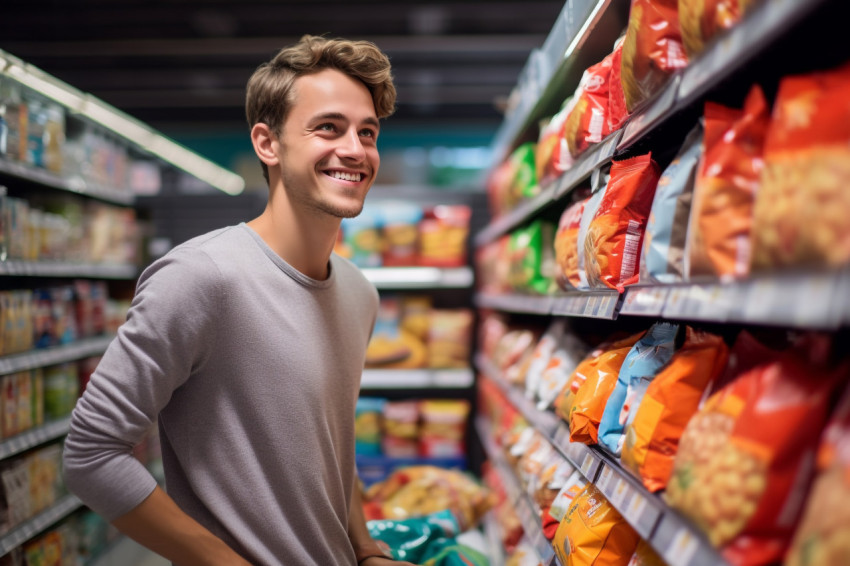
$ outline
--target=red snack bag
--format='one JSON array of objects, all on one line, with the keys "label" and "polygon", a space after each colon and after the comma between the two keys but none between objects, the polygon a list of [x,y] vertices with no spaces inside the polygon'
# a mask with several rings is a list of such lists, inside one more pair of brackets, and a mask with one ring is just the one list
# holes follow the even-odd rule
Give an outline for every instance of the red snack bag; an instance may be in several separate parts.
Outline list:
[{"label": "red snack bag", "polygon": [[833,71],[784,78],[780,85],[765,145],[761,185],[755,202],[753,240],[753,269],[767,269],[806,264],[834,266],[844,265],[850,261],[850,229],[846,220],[850,214],[850,193],[846,189],[850,179],[850,106],[846,103],[850,96],[850,65],[845,65]]},{"label": "red snack bag", "polygon": [[610,78],[613,61],[613,53],[607,56],[600,62],[588,68],[584,73],[571,103],[572,107],[564,124],[564,131],[563,136],[572,156],[577,157],[592,145],[601,142],[610,132],[608,124],[608,103]]},{"label": "red snack bag", "polygon": [[617,41],[614,51],[612,54],[612,66],[609,84],[608,112],[607,119],[609,131],[613,132],[619,129],[629,117],[626,98],[622,76],[622,64],[624,37]]},{"label": "red snack bag", "polygon": [[651,159],[651,153],[641,156],[614,162],[611,168],[611,176],[598,209],[588,228],[584,246],[587,280],[591,287],[606,287],[622,291],[624,286],[637,283],[639,274],[639,259],[645,226],[650,212],[661,168]]},{"label": "red snack bag", "polygon": [[578,234],[582,215],[589,197],[569,206],[561,215],[555,237],[555,258],[558,268],[555,275],[556,282],[561,289],[565,290],[578,289],[580,282],[578,271]]},{"label": "red snack bag", "polygon": [[571,108],[571,99],[567,99],[561,109],[542,126],[536,147],[535,160],[536,177],[540,187],[544,187],[554,181],[572,165],[574,160],[567,147],[563,136],[564,124]]},{"label": "red snack bag", "polygon": [[678,0],[632,0],[627,31],[622,51],[621,75],[628,111],[632,112],[644,101],[660,90],[671,74],[687,66],[688,60],[682,42],[678,12]]},{"label": "red snack bag", "polygon": [[701,52],[709,41],[718,34],[734,26],[741,18],[746,8],[754,0],[678,0],[678,12],[683,42],[688,55],[693,56]]},{"label": "red snack bag", "polygon": [[749,271],[753,206],[761,175],[763,148],[769,122],[769,109],[761,88],[755,85],[747,96],[743,111],[736,111],[711,103],[706,104],[705,117],[704,153],[699,166],[695,183],[685,260],[688,277],[713,276],[723,279],[745,277]]}]

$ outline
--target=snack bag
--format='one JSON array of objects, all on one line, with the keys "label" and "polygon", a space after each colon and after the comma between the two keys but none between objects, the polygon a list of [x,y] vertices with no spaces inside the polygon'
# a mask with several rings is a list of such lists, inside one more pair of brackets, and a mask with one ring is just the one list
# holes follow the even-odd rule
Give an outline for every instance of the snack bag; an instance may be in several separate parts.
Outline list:
[{"label": "snack bag", "polygon": [[534,348],[531,361],[528,367],[525,380],[525,396],[530,399],[536,400],[540,383],[544,372],[546,370],[555,351],[564,334],[566,325],[566,319],[561,317],[556,317],[552,321],[547,329],[540,338]]},{"label": "snack bag", "polygon": [[687,239],[688,227],[696,170],[702,151],[702,126],[697,126],[688,135],[678,154],[664,171],[659,179],[647,223],[642,247],[639,278],[641,283],[674,283],[682,280],[684,273],[684,251]]},{"label": "snack bag", "polygon": [[566,291],[579,288],[580,284],[578,261],[579,254],[578,237],[582,214],[589,199],[589,196],[567,207],[561,215],[555,237],[555,259],[558,268],[555,275],[556,282],[559,288]]},{"label": "snack bag", "polygon": [[441,369],[452,368],[468,368],[470,361],[470,343],[472,334],[473,314],[470,309],[431,309],[427,342],[428,360],[428,367]]},{"label": "snack bag", "polygon": [[600,62],[588,68],[583,75],[572,99],[572,107],[569,112],[564,125],[564,138],[570,153],[574,157],[578,157],[591,146],[602,141],[610,132],[607,119],[610,77],[613,61],[613,54],[609,54]]},{"label": "snack bag", "polygon": [[425,457],[436,458],[444,458],[461,457],[466,453],[465,444],[467,422],[470,410],[470,402],[463,399],[454,400],[446,399],[442,400],[434,399],[420,401],[420,424],[419,439],[420,447],[419,454]]},{"label": "snack bag", "polygon": [[616,385],[618,374],[625,359],[634,344],[642,337],[643,333],[639,333],[621,340],[602,346],[600,354],[588,356],[576,369],[574,373],[583,376],[583,381],[576,392],[569,415],[570,441],[592,445],[598,443],[598,430],[608,398]]},{"label": "snack bag", "polygon": [[616,385],[607,400],[599,427],[599,441],[612,453],[619,456],[624,442],[624,428],[630,412],[638,406],[645,384],[654,379],[659,369],[666,365],[672,357],[676,347],[676,337],[680,327],[675,323],[659,322],[652,325],[645,335],[638,340],[628,353],[619,371]]},{"label": "snack bag", "polygon": [[578,258],[577,262],[578,284],[577,288],[581,290],[590,289],[587,272],[587,261],[586,244],[590,225],[605,195],[605,186],[608,180],[608,174],[597,176],[603,179],[598,182],[602,185],[596,187],[587,201],[581,215],[577,236]]},{"label": "snack bag", "polygon": [[510,271],[509,276],[511,287],[515,290],[521,292],[529,292],[546,295],[556,288],[555,279],[554,238],[555,227],[552,223],[541,219],[536,219],[526,227],[518,229],[512,233],[509,246],[510,258]]},{"label": "snack bag", "polygon": [[369,368],[419,368],[424,367],[427,360],[427,347],[416,335],[401,326],[401,302],[397,296],[387,295],[381,298],[374,331],[367,348],[365,364]]},{"label": "snack bag", "polygon": [[627,565],[636,548],[640,537],[628,523],[610,503],[594,484],[588,484],[584,491],[577,496],[558,528],[553,543],[555,553],[563,566],[610,566]]},{"label": "snack bag", "polygon": [[850,176],[850,109],[846,102],[850,96],[850,65],[845,65],[833,71],[784,78],[781,82],[766,140],[760,189],[756,198],[753,225],[753,270],[762,270],[808,264],[835,267],[847,264],[850,259],[850,230],[846,220],[850,214],[850,195],[845,189]]},{"label": "snack bag", "polygon": [[383,218],[378,208],[366,206],[357,217],[344,218],[341,224],[342,241],[337,247],[341,255],[348,258],[359,267],[381,267],[382,258],[383,240],[381,231]]},{"label": "snack bag", "polygon": [[691,419],[682,437],[666,493],[668,503],[686,515],[705,531],[712,543],[721,549],[725,559],[736,565],[770,564],[780,561],[789,543],[812,476],[815,451],[826,422],[837,386],[846,377],[847,367],[834,367],[826,362],[830,345],[827,336],[807,334],[790,348],[741,375],[709,399],[703,409]]},{"label": "snack bag", "polygon": [[641,478],[648,491],[656,492],[664,489],[670,476],[681,436],[688,422],[697,411],[702,400],[714,381],[725,368],[728,357],[728,348],[721,337],[687,326],[685,342],[673,355],[670,361],[648,385],[640,404],[631,411],[625,429],[625,439],[621,457],[621,464]]},{"label": "snack bag", "polygon": [[554,115],[541,127],[535,154],[535,169],[539,187],[545,187],[562,175],[573,164],[574,159],[570,153],[563,135],[564,124],[571,108],[571,98],[567,98],[563,104],[560,110]]},{"label": "snack bag", "polygon": [[666,566],[666,562],[650,545],[645,539],[640,539],[634,553],[629,561],[628,566]]},{"label": "snack bag", "polygon": [[612,55],[612,67],[609,82],[608,107],[607,119],[609,132],[613,132],[621,128],[629,117],[629,112],[627,104],[622,76],[622,66],[623,48],[625,37],[622,37],[617,40]]},{"label": "snack bag", "polygon": [[817,461],[818,474],[813,484],[804,513],[797,528],[784,564],[788,566],[814,566],[824,564],[850,564],[850,547],[847,543],[850,538],[850,508],[846,504],[850,496],[850,389],[846,389],[840,403],[825,430],[818,450]]},{"label": "snack bag", "polygon": [[423,213],[422,207],[412,202],[396,201],[384,201],[379,204],[383,220],[382,233],[384,244],[382,252],[382,266],[417,266],[419,245],[418,223],[422,219]]},{"label": "snack bag", "polygon": [[382,413],[382,439],[381,444],[383,454],[395,458],[411,458],[419,456],[419,427],[420,407],[418,401],[388,401],[383,404]]},{"label": "snack bag", "polygon": [[496,218],[510,211],[511,207],[508,202],[509,196],[510,186],[516,172],[516,164],[512,163],[510,159],[506,159],[497,165],[488,176],[486,182],[486,189],[489,212],[492,217]]},{"label": "snack bag", "polygon": [[382,398],[358,397],[355,413],[355,445],[357,454],[372,455],[381,455],[382,424],[382,413],[386,400]]},{"label": "snack bag", "polygon": [[542,374],[538,390],[538,401],[536,406],[538,410],[543,411],[549,410],[560,393],[569,386],[571,375],[588,351],[586,346],[574,333],[565,333],[559,342],[546,368]]},{"label": "snack bag", "polygon": [[564,482],[560,490],[550,504],[549,513],[556,520],[561,522],[568,511],[573,501],[587,486],[589,482],[580,471],[575,470]]},{"label": "snack bag", "polygon": [[689,56],[693,57],[703,51],[707,43],[717,35],[732,27],[740,21],[747,7],[754,0],[678,0],[678,12],[683,44]]},{"label": "snack bag", "polygon": [[660,172],[658,166],[648,154],[620,161],[614,161],[611,168],[610,179],[598,208],[589,224],[584,242],[585,270],[588,283],[592,287],[606,287],[623,291],[623,287],[637,282],[641,246],[645,226],[651,207]]},{"label": "snack bag", "polygon": [[419,257],[419,264],[424,266],[441,267],[461,267],[467,264],[467,241],[471,212],[471,208],[466,205],[437,205],[425,211],[423,219],[419,223],[419,238],[420,242]]},{"label": "snack bag", "polygon": [[632,0],[629,16],[628,26],[622,51],[621,76],[628,112],[633,112],[643,102],[659,91],[673,73],[687,66],[688,60],[682,42],[678,12],[678,0]]},{"label": "snack bag", "polygon": [[764,141],[769,121],[769,110],[761,88],[756,85],[751,90],[746,99],[743,111],[736,111],[711,103],[706,103],[704,119],[705,124],[704,151],[698,170],[694,191],[686,250],[686,271],[689,278],[704,276],[718,277],[722,280],[745,277],[749,273],[753,205],[761,174]]}]

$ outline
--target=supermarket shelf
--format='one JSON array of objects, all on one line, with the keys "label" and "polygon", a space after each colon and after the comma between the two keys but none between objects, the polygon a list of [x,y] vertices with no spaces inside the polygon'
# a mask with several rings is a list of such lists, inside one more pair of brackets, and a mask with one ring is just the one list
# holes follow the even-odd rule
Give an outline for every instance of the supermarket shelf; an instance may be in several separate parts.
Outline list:
[{"label": "supermarket shelf", "polygon": [[0,157],[0,174],[54,188],[95,198],[118,205],[132,205],[136,197],[133,193],[112,188],[94,185],[79,177],[68,179],[46,170],[33,167],[25,164],[12,162]]},{"label": "supermarket shelf", "polygon": [[632,526],[665,560],[671,566],[713,566],[727,564],[702,533],[663,502],[659,496],[646,490],[638,478],[622,468],[612,456],[598,447],[570,442],[568,426],[552,412],[539,410],[520,392],[505,381],[500,373],[483,358],[477,358],[476,363],[481,371],[500,387],[512,404],[534,428],[540,432],[588,481],[593,482]]},{"label": "supermarket shelf", "polygon": [[368,369],[363,372],[361,383],[361,389],[376,389],[391,388],[395,389],[446,388],[467,388],[472,386],[474,382],[474,372],[469,368],[461,369]]},{"label": "supermarket shelf", "polygon": [[0,375],[63,363],[101,354],[105,352],[108,346],[114,338],[113,334],[90,338],[82,339],[69,344],[42,349],[32,350],[27,352],[0,357]]},{"label": "supermarket shelf", "polygon": [[4,555],[13,549],[82,507],[82,502],[76,497],[72,495],[66,495],[52,506],[29,520],[5,533],[0,539],[0,556]]},{"label": "supermarket shelf", "polygon": [[739,282],[670,285],[666,286],[638,286],[627,289],[619,314],[657,317],[671,319],[787,326],[797,328],[833,329],[850,322],[850,269],[839,272],[798,272],[756,277]]},{"label": "supermarket shelf", "polygon": [[595,291],[563,293],[551,296],[537,296],[514,294],[499,295],[487,294],[480,294],[475,297],[476,305],[481,308],[488,308],[512,312],[546,315],[557,315],[607,319],[612,320],[616,318],[621,300],[620,294],[613,290],[599,290]]},{"label": "supermarket shelf", "polygon": [[71,417],[69,416],[62,419],[52,421],[40,426],[8,438],[0,442],[0,460],[7,458],[54,439],[62,437],[69,432]]},{"label": "supermarket shelf", "polygon": [[419,267],[398,267],[360,268],[365,275],[378,289],[428,289],[451,288],[470,288],[474,281],[473,271],[469,266],[453,268]]},{"label": "supermarket shelf", "polygon": [[0,264],[0,275],[11,276],[67,277],[110,279],[134,279],[139,273],[139,267],[133,264],[109,264],[83,263],[64,261],[34,261],[8,260]]},{"label": "supermarket shelf", "polygon": [[527,493],[523,490],[519,480],[505,459],[501,451],[494,442],[494,436],[490,425],[485,417],[478,416],[475,420],[476,431],[481,441],[488,459],[498,471],[499,475],[503,480],[506,493],[515,510],[520,521],[541,562],[547,564],[559,564],[554,554],[554,549],[544,535],[539,515],[535,509],[535,504]]}]

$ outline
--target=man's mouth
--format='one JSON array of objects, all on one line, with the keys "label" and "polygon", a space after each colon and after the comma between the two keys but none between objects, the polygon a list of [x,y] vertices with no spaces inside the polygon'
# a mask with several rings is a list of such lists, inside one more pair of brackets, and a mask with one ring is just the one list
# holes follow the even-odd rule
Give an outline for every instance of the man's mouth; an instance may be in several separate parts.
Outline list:
[{"label": "man's mouth", "polygon": [[346,181],[359,182],[363,179],[363,173],[351,173],[339,171],[329,171],[325,173],[331,177],[335,179],[342,180]]}]

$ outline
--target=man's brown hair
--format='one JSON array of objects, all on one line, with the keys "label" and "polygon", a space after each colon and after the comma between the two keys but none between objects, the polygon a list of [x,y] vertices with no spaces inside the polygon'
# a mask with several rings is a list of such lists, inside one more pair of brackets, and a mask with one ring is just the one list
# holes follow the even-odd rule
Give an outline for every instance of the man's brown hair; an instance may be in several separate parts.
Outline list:
[{"label": "man's brown hair", "polygon": [[[315,73],[328,68],[335,69],[361,81],[371,93],[377,116],[384,119],[395,111],[396,94],[389,59],[375,44],[367,41],[354,41],[342,39],[330,39],[305,34],[297,43],[282,49],[269,61],[260,65],[248,81],[246,96],[246,112],[249,128],[258,123],[267,124],[275,135],[280,135],[282,126],[294,101],[292,85],[297,77]],[[264,177],[268,180],[268,168],[262,163]]]}]

